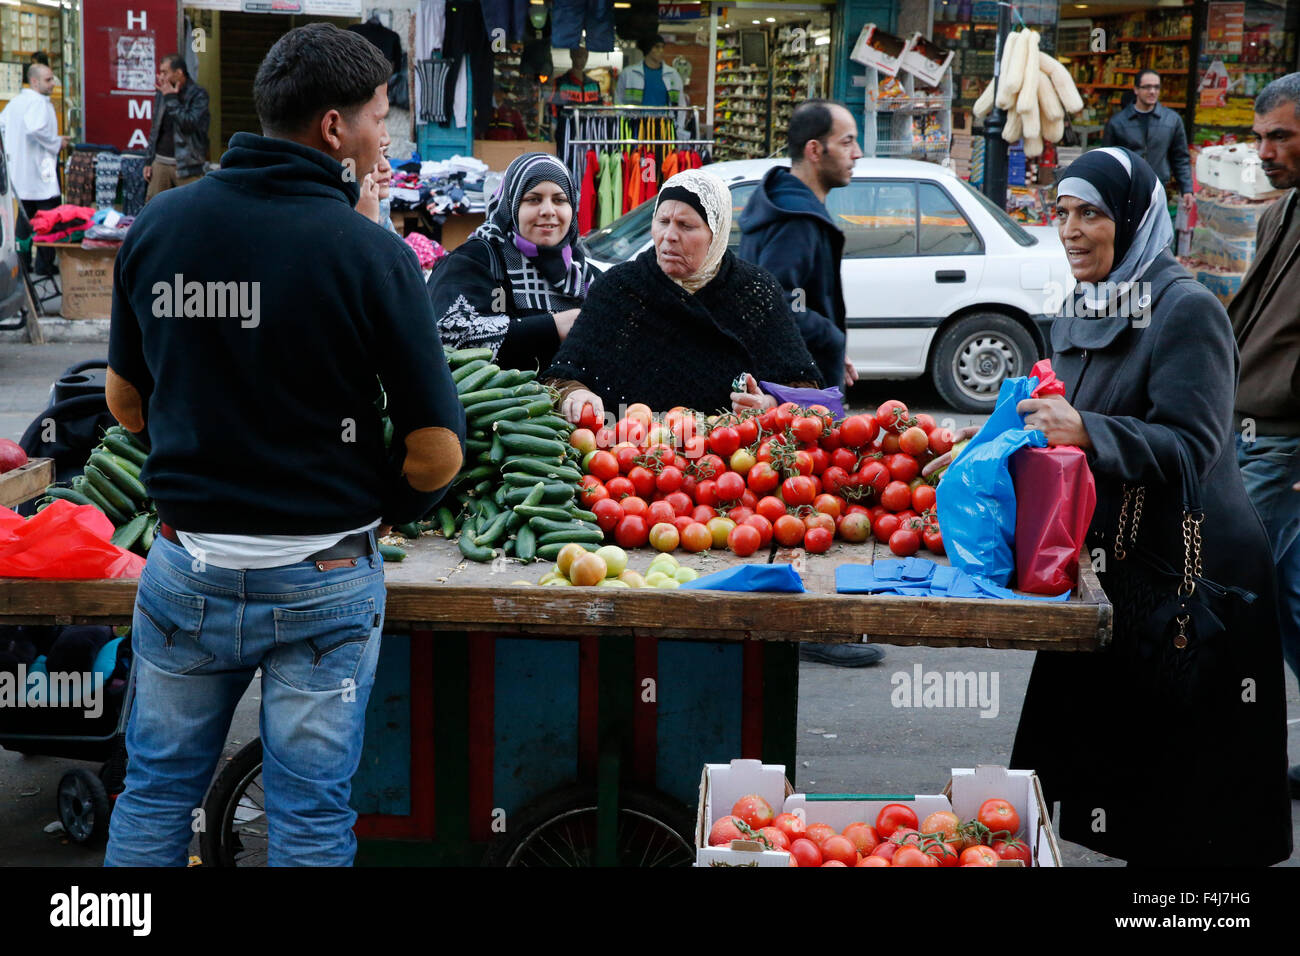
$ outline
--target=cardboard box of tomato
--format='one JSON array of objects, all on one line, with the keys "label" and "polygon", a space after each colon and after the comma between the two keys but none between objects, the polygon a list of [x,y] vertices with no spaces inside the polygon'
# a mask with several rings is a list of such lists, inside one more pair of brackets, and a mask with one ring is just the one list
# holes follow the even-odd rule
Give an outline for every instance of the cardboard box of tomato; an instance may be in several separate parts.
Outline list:
[{"label": "cardboard box of tomato", "polygon": [[[796,794],[781,765],[765,765],[756,760],[735,760],[728,764],[707,764],[702,772],[695,836],[698,866],[790,866],[789,854],[767,849],[757,841],[735,840],[728,845],[709,846],[709,835],[716,821],[730,814],[737,800],[754,793],[762,797],[778,812],[801,814],[807,823],[825,823],[840,831],[853,822],[874,823],[882,808],[889,804],[901,804],[911,809],[921,821],[936,811],[952,811],[962,820],[974,819],[983,801],[998,797],[1012,804],[1020,818],[1021,838],[1028,842],[1034,866],[1060,866],[1060,853],[1038,779],[1032,771],[990,766],[954,769],[942,795],[860,794]],[[1017,861],[1004,861],[1001,865],[1022,865]]]}]

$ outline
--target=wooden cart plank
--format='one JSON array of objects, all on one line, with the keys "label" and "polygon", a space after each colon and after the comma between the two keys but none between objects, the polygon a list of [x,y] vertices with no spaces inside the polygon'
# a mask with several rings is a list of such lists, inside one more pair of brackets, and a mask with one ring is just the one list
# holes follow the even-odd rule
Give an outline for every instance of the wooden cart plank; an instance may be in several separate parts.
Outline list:
[{"label": "wooden cart plank", "polygon": [[25,465],[0,475],[0,506],[12,508],[36,496],[55,480],[54,460],[49,458],[36,458],[28,461]]}]

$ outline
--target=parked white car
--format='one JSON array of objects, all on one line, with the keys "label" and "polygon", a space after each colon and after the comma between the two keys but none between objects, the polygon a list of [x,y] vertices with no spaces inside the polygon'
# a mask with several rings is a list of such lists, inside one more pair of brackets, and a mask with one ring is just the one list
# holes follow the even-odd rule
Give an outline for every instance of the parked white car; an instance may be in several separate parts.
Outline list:
[{"label": "parked white car", "polygon": [[[842,273],[848,328],[847,353],[862,379],[905,379],[930,374],[942,399],[959,410],[977,413],[992,409],[1003,378],[1026,374],[1037,359],[1049,354],[1050,317],[1043,312],[1072,283],[1064,250],[1054,227],[1023,227],[948,169],[921,161],[865,158],[856,163],[852,184],[829,193],[826,207],[846,236]],[[651,200],[586,238],[589,261],[602,270],[632,258],[650,246]],[[715,163],[707,168],[730,186],[734,200],[730,248],[740,245],[739,214],[767,171],[789,160],[767,159]]]}]

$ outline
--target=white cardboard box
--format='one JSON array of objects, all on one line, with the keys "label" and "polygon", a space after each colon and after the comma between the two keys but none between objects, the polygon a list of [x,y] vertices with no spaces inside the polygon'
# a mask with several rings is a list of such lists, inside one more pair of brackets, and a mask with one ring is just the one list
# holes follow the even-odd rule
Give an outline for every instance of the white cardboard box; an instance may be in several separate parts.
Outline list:
[{"label": "white cardboard box", "polygon": [[762,849],[762,844],[737,840],[729,846],[709,847],[707,840],[714,821],[728,813],[740,796],[759,794],[781,812],[803,812],[807,823],[824,822],[840,830],[856,820],[873,824],[881,808],[890,803],[901,803],[916,811],[919,821],[935,811],[952,810],[963,820],[973,818],[984,800],[997,796],[1009,800],[1017,810],[1036,866],[1060,867],[1060,854],[1036,774],[1027,770],[1010,770],[995,766],[982,766],[972,769],[955,769],[943,795],[842,794],[827,795],[794,793],[781,765],[765,765],[756,760],[735,760],[728,764],[706,764],[702,774],[696,826],[697,866],[790,866],[787,853]]},{"label": "white cardboard box", "polygon": [[1199,151],[1196,161],[1196,179],[1201,184],[1255,199],[1280,195],[1280,191],[1273,188],[1264,174],[1255,145],[1246,143],[1204,147]]}]

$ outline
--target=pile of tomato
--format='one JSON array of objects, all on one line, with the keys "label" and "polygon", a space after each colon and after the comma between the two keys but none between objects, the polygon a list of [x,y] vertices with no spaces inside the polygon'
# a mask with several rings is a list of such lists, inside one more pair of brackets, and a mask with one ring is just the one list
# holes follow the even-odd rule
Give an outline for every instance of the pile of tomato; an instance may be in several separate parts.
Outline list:
[{"label": "pile of tomato", "polygon": [[910,416],[904,403],[891,399],[871,414],[855,414],[838,421],[822,406],[802,408],[790,402],[768,410],[723,415],[706,420],[684,408],[673,409],[657,420],[647,405],[632,405],[614,427],[600,425],[593,416],[580,422],[569,440],[583,455],[584,476],[578,496],[610,540],[625,548],[652,547],[668,552],[680,547],[691,552],[727,548],[742,558],[775,541],[783,547],[802,547],[813,554],[827,551],[836,537],[848,542],[864,542],[873,535],[899,556],[911,556],[923,547],[936,554],[945,553],[935,508],[935,477],[921,478],[924,465],[953,448],[953,434],[925,414]]},{"label": "pile of tomato", "polygon": [[880,809],[873,826],[864,822],[851,823],[840,831],[825,823],[808,823],[795,813],[776,813],[770,803],[759,795],[747,795],[736,802],[730,814],[717,820],[710,831],[709,846],[727,846],[734,840],[754,840],[771,849],[790,853],[790,866],[911,867],[997,866],[1001,860],[1019,860],[1026,866],[1033,865],[1029,845],[1019,838],[1020,822],[1018,813],[1009,801],[995,797],[982,803],[975,819],[963,822],[952,811],[936,811],[919,822],[916,813],[904,804],[892,803]]}]

